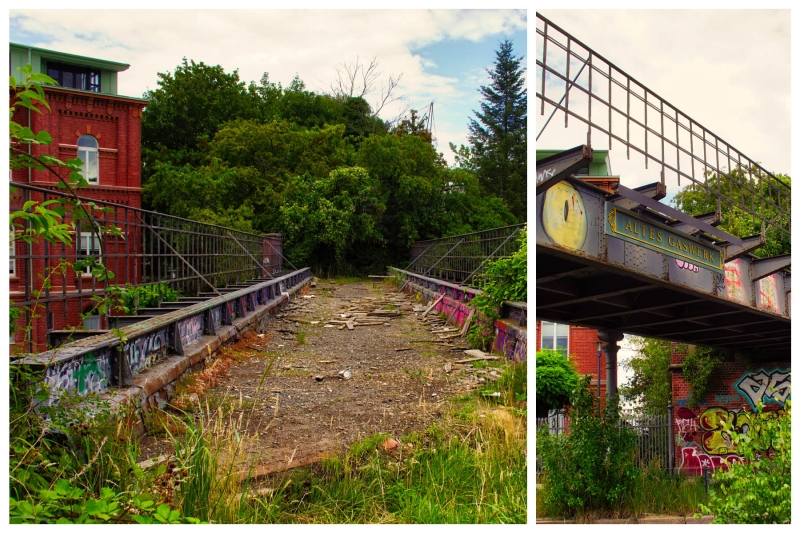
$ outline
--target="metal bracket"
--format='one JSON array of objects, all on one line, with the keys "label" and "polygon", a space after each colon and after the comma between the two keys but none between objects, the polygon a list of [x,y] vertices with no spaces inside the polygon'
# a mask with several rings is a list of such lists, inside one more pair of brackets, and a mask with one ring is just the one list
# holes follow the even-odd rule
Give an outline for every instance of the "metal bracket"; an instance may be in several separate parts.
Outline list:
[{"label": "metal bracket", "polygon": [[773,256],[773,257],[757,259],[753,260],[753,275],[752,280],[756,281],[772,274],[782,269],[787,268],[791,265],[791,254],[785,254],[787,255]]},{"label": "metal bracket", "polygon": [[741,256],[751,252],[751,251],[764,245],[766,241],[765,234],[758,234],[741,239],[742,243],[741,246],[729,243],[725,241],[715,242],[715,245],[721,247],[725,248],[726,252],[724,262],[729,262]]},{"label": "metal bracket", "polygon": [[[656,201],[663,199],[666,195],[666,185],[659,182],[649,184],[632,189]],[[615,194],[607,200],[621,207],[633,210],[641,205],[637,202],[627,198],[619,194]]]},{"label": "metal bracket", "polygon": [[581,145],[576,147],[542,159],[537,161],[536,172],[537,179],[536,194],[537,196],[545,192],[550,188],[585,166],[593,160],[593,152],[590,146],[585,145]]}]

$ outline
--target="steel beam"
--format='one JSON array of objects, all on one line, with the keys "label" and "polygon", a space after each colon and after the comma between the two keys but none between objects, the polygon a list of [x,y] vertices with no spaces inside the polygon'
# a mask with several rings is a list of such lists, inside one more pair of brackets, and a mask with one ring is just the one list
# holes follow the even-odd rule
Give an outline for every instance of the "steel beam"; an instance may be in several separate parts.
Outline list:
[{"label": "steel beam", "polygon": [[791,265],[791,257],[790,253],[785,255],[775,256],[767,258],[753,259],[753,281],[761,279],[782,269],[789,268]]},{"label": "steel beam", "polygon": [[590,146],[582,145],[542,159],[536,162],[537,183],[536,188],[536,196],[542,194],[550,188],[571,175],[591,162],[593,158],[593,152]]},{"label": "steel beam", "polygon": [[693,227],[711,234],[720,236],[728,240],[727,241],[741,246],[743,242],[739,238],[686,214],[665,204],[662,204],[636,191],[615,183],[611,188],[615,188],[618,194],[664,214],[668,215]]},{"label": "steel beam", "polygon": [[[666,185],[659,182],[655,182],[653,183],[634,188],[633,190],[642,194],[656,201],[663,199],[666,195]],[[614,194],[608,198],[608,201],[613,203],[621,207],[633,210],[641,205],[639,202],[625,197],[619,194]]]}]

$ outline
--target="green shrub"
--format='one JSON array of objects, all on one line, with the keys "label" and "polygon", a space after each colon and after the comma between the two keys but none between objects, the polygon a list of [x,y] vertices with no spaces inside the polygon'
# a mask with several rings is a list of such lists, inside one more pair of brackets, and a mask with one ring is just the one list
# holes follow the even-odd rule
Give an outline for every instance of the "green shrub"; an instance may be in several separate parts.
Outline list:
[{"label": "green shrub", "polygon": [[579,376],[573,364],[564,353],[551,350],[540,350],[536,355],[536,387],[537,417],[545,417],[550,409],[559,409],[569,404],[571,395],[578,385]]},{"label": "green shrub", "polygon": [[483,283],[482,294],[475,296],[470,302],[470,306],[476,310],[476,316],[467,336],[468,341],[473,347],[485,350],[491,349],[494,339],[494,321],[500,318],[499,311],[504,301],[527,301],[527,227],[521,231],[519,239],[519,249],[509,256],[492,261],[487,264],[481,278]]},{"label": "green shrub", "polygon": [[777,412],[763,412],[763,406],[760,402],[751,417],[747,433],[737,433],[728,421],[723,422],[723,427],[735,445],[738,453],[745,459],[744,463],[729,464],[729,470],[717,469],[713,475],[714,483],[708,506],[700,505],[703,512],[715,515],[714,523],[791,523],[791,401],[787,399],[785,410]]},{"label": "green shrub", "polygon": [[138,308],[146,308],[159,307],[160,301],[167,302],[171,302],[178,301],[179,293],[165,284],[159,284],[155,285],[139,286],[130,288],[121,292],[121,304],[127,314],[132,314],[137,306],[135,304],[137,296],[138,298]]},{"label": "green shrub", "polygon": [[589,376],[580,380],[572,401],[570,432],[565,434],[551,435],[545,425],[537,433],[537,456],[541,459],[543,470],[544,506],[548,513],[554,516],[573,516],[581,511],[617,509],[625,493],[638,476],[638,469],[634,462],[636,435],[632,429],[621,424],[617,398],[612,398],[602,410],[598,409],[596,398],[589,389]]}]

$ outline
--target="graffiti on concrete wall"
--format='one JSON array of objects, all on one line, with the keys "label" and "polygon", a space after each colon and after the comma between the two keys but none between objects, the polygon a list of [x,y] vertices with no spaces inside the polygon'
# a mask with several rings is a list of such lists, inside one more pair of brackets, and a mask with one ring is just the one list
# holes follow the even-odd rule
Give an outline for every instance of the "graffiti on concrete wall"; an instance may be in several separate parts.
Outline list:
[{"label": "graffiti on concrete wall", "polygon": [[744,288],[742,282],[740,259],[736,259],[725,264],[724,270],[725,272],[725,279],[726,295],[728,299],[740,303],[744,303]]},{"label": "graffiti on concrete wall", "polygon": [[761,369],[746,373],[734,384],[734,389],[742,395],[754,410],[759,400],[765,405],[769,403],[784,405],[785,401],[791,397],[791,376],[790,369],[776,368],[768,372]]},{"label": "graffiti on concrete wall", "polygon": [[776,275],[774,274],[758,280],[759,294],[759,308],[780,314],[780,308],[777,295],[777,284]]},{"label": "graffiti on concrete wall", "polygon": [[219,307],[212,308],[210,313],[211,315],[211,319],[215,328],[219,328],[222,324],[222,314],[223,308],[218,306]]},{"label": "graffiti on concrete wall", "polygon": [[136,374],[152,366],[157,363],[160,357],[165,351],[169,343],[168,328],[162,328],[150,334],[137,338],[125,345],[124,351],[131,373]]},{"label": "graffiti on concrete wall", "polygon": [[180,338],[181,346],[185,347],[202,337],[204,324],[202,315],[196,315],[180,321],[177,324],[178,333]]},{"label": "graffiti on concrete wall", "polygon": [[50,405],[54,404],[61,393],[67,391],[85,395],[91,393],[99,393],[108,389],[108,379],[111,374],[110,361],[107,353],[97,356],[93,353],[89,353],[80,358],[71,360],[59,365],[48,367],[45,372],[44,380],[50,391],[50,397],[46,403]]}]

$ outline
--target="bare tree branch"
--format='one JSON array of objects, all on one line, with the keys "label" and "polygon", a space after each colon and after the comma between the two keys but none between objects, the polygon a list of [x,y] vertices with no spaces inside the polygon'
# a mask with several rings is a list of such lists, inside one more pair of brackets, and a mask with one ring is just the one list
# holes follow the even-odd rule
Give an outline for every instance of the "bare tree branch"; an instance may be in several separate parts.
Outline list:
[{"label": "bare tree branch", "polygon": [[[404,95],[397,95],[396,92],[403,75],[389,75],[388,82],[380,81],[383,71],[379,71],[379,62],[377,57],[373,57],[368,64],[362,63],[358,55],[355,62],[342,64],[336,68],[336,80],[329,84],[330,94],[339,100],[354,97],[360,97],[366,99],[377,92],[374,102],[369,102],[372,110],[372,117],[376,117],[387,104],[404,99]],[[390,122],[395,122],[407,112],[410,107],[406,106],[400,114]],[[380,82],[380,90],[376,90],[376,85]]]}]

